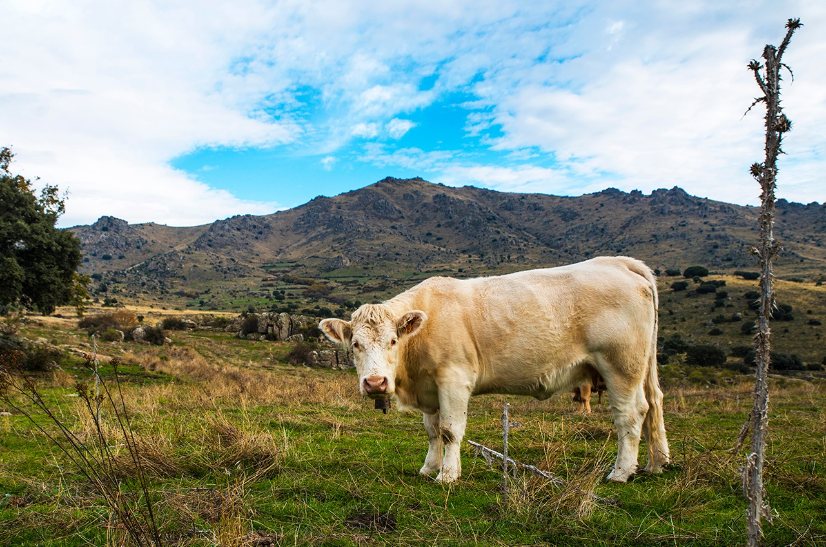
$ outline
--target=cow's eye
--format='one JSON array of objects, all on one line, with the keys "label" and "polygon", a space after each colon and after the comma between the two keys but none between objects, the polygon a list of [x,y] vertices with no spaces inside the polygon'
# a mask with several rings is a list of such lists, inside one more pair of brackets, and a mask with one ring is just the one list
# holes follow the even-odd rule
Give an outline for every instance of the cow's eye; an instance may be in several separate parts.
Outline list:
[{"label": "cow's eye", "polygon": [[353,349],[359,349],[360,347],[359,343],[356,341],[355,340],[352,344]]},{"label": "cow's eye", "polygon": [[390,343],[392,345],[390,346],[395,346],[397,342],[397,340],[396,339],[392,339]]}]

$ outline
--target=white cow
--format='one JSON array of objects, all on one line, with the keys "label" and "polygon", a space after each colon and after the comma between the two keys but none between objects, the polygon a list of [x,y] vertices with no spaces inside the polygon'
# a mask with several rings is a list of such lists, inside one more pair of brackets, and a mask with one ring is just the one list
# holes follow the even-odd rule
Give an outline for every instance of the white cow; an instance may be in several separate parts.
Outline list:
[{"label": "white cow", "polygon": [[617,459],[607,479],[624,483],[637,469],[639,442],[643,433],[649,443],[647,472],[660,472],[669,458],[656,360],[658,298],[655,279],[645,263],[626,257],[601,257],[568,266],[525,271],[506,275],[462,280],[440,277],[431,278],[383,303],[363,305],[352,314],[352,320],[323,319],[319,327],[329,339],[352,348],[362,394],[377,398],[393,395],[399,404],[422,410],[430,447],[420,473],[444,482],[453,482],[461,475],[460,446],[466,429],[468,402],[472,395],[491,393],[531,395],[539,400],[581,384],[596,369],[607,385],[619,446]]}]

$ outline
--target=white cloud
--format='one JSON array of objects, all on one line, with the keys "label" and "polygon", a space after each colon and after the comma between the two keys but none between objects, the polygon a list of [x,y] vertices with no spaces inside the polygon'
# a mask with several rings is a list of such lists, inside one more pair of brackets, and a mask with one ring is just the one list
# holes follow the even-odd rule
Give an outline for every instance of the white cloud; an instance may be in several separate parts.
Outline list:
[{"label": "white cloud", "polygon": [[405,134],[417,124],[409,120],[405,119],[393,118],[386,124],[386,130],[389,136],[394,139],[399,139],[405,135]]},{"label": "white cloud", "polygon": [[[749,7],[710,1],[676,2],[524,3],[496,0],[456,0],[431,4],[411,0],[377,3],[336,0],[239,0],[233,4],[210,0],[194,5],[187,1],[115,3],[98,0],[81,0],[71,3],[17,0],[4,5],[4,45],[16,49],[4,55],[0,73],[0,144],[14,144],[23,172],[72,190],[64,223],[87,222],[104,213],[177,224],[204,222],[234,213],[272,210],[277,204],[245,202],[168,167],[172,159],[200,147],[290,147],[318,157],[326,169],[346,146],[366,144],[361,158],[376,165],[405,167],[443,175],[445,180],[516,189],[574,193],[598,186],[649,189],[678,184],[693,193],[737,202],[754,201],[755,186],[745,170],[760,157],[762,111],[740,117],[757,91],[744,66],[767,42],[778,43],[786,16],[801,16],[805,25],[797,34],[785,57],[797,80],[783,80],[786,111],[796,124],[786,140],[779,194],[790,199],[826,201],[823,149],[826,145],[826,74],[818,64],[826,55],[821,29],[826,27],[826,3],[760,0]],[[423,134],[431,130],[417,114],[435,101],[454,93],[462,96],[469,115],[464,130],[474,145],[489,145],[502,154],[478,158],[459,150],[393,149],[394,142],[417,124]]]},{"label": "white cloud", "polygon": [[331,171],[334,165],[337,160],[334,156],[324,156],[320,161],[322,168],[326,171]]},{"label": "white cloud", "polygon": [[[492,114],[481,122],[502,130],[493,147],[504,151],[537,150],[556,159],[559,167],[581,175],[583,189],[604,174],[611,174],[611,184],[627,190],[638,188],[645,191],[679,185],[696,194],[739,203],[757,203],[759,191],[746,169],[752,162],[762,160],[762,107],[742,117],[758,90],[744,65],[762,52],[764,42],[779,43],[784,33],[785,11],[801,15],[806,25],[796,35],[783,60],[795,69],[796,81],[783,80],[784,104],[795,125],[783,146],[789,155],[782,157],[779,195],[800,200],[826,200],[826,185],[822,185],[824,160],[816,151],[826,147],[826,134],[821,129],[826,120],[826,76],[819,65],[826,54],[826,44],[816,29],[826,26],[826,6],[795,2],[750,11],[748,20],[735,8],[710,3],[683,13],[669,13],[672,4],[639,6],[647,16],[622,9],[625,25],[615,23],[616,8],[596,9],[558,49],[578,56],[560,65],[544,65],[544,74],[506,69],[491,75],[479,92]],[[601,25],[605,33],[590,33],[587,27]],[[545,191],[557,190],[549,183]]]},{"label": "white cloud", "polygon": [[467,185],[487,187],[509,192],[532,192],[545,191],[549,188],[554,188],[560,191],[574,183],[571,177],[564,171],[530,165],[523,165],[515,167],[510,167],[483,165],[449,165],[444,167],[439,177],[439,182],[453,186],[462,186]]},{"label": "white cloud", "polygon": [[353,127],[351,131],[351,135],[355,137],[370,138],[376,137],[379,133],[379,128],[377,124],[373,123],[358,123]]}]

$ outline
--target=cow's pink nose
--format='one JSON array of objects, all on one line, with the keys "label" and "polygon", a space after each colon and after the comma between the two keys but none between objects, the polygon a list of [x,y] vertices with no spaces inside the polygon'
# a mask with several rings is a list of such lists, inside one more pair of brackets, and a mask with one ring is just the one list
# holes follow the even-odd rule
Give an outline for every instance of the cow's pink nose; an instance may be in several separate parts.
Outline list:
[{"label": "cow's pink nose", "polygon": [[388,385],[388,381],[387,377],[374,375],[364,378],[364,387],[365,391],[369,394],[373,394],[386,393]]}]

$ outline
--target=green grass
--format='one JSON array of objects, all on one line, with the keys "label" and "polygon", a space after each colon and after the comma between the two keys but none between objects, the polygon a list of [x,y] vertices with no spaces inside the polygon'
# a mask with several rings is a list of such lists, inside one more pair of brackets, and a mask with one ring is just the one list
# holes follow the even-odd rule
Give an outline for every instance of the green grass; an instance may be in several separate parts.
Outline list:
[{"label": "green grass", "polygon": [[[137,435],[146,441],[151,487],[165,540],[188,545],[248,544],[265,537],[279,544],[355,545],[369,543],[406,544],[612,544],[623,545],[700,544],[742,544],[745,539],[745,506],[738,469],[746,456],[728,453],[751,406],[749,380],[730,371],[704,370],[703,382],[691,381],[691,368],[672,364],[663,369],[666,417],[674,465],[660,476],[641,476],[624,486],[596,481],[607,473],[617,450],[606,402],[595,404],[592,417],[579,416],[566,393],[543,403],[526,398],[484,396],[472,399],[466,438],[494,447],[501,445],[500,417],[502,401],[510,401],[512,418],[521,424],[511,432],[510,453],[517,460],[538,465],[572,482],[571,489],[552,488],[539,478],[513,479],[508,497],[501,492],[501,475],[463,446],[463,477],[457,485],[443,486],[417,475],[427,447],[420,415],[393,410],[386,416],[358,397],[352,371],[314,370],[282,364],[290,345],[239,340],[224,332],[173,332],[174,345],[166,347],[113,343],[101,346],[102,355],[117,354],[124,363],[127,399]],[[106,542],[107,507],[73,467],[20,416],[0,417],[0,545],[80,545]],[[767,475],[768,498],[778,518],[765,528],[767,545],[826,542],[826,384],[792,379],[774,379],[772,389]],[[88,371],[77,362],[60,374],[42,376],[43,394],[74,429],[84,429],[69,377],[88,378]],[[85,335],[71,329],[30,325],[27,332],[73,345]],[[617,505],[583,503],[587,498],[573,486],[617,501]],[[124,470],[124,489],[135,490],[134,477]]]}]

